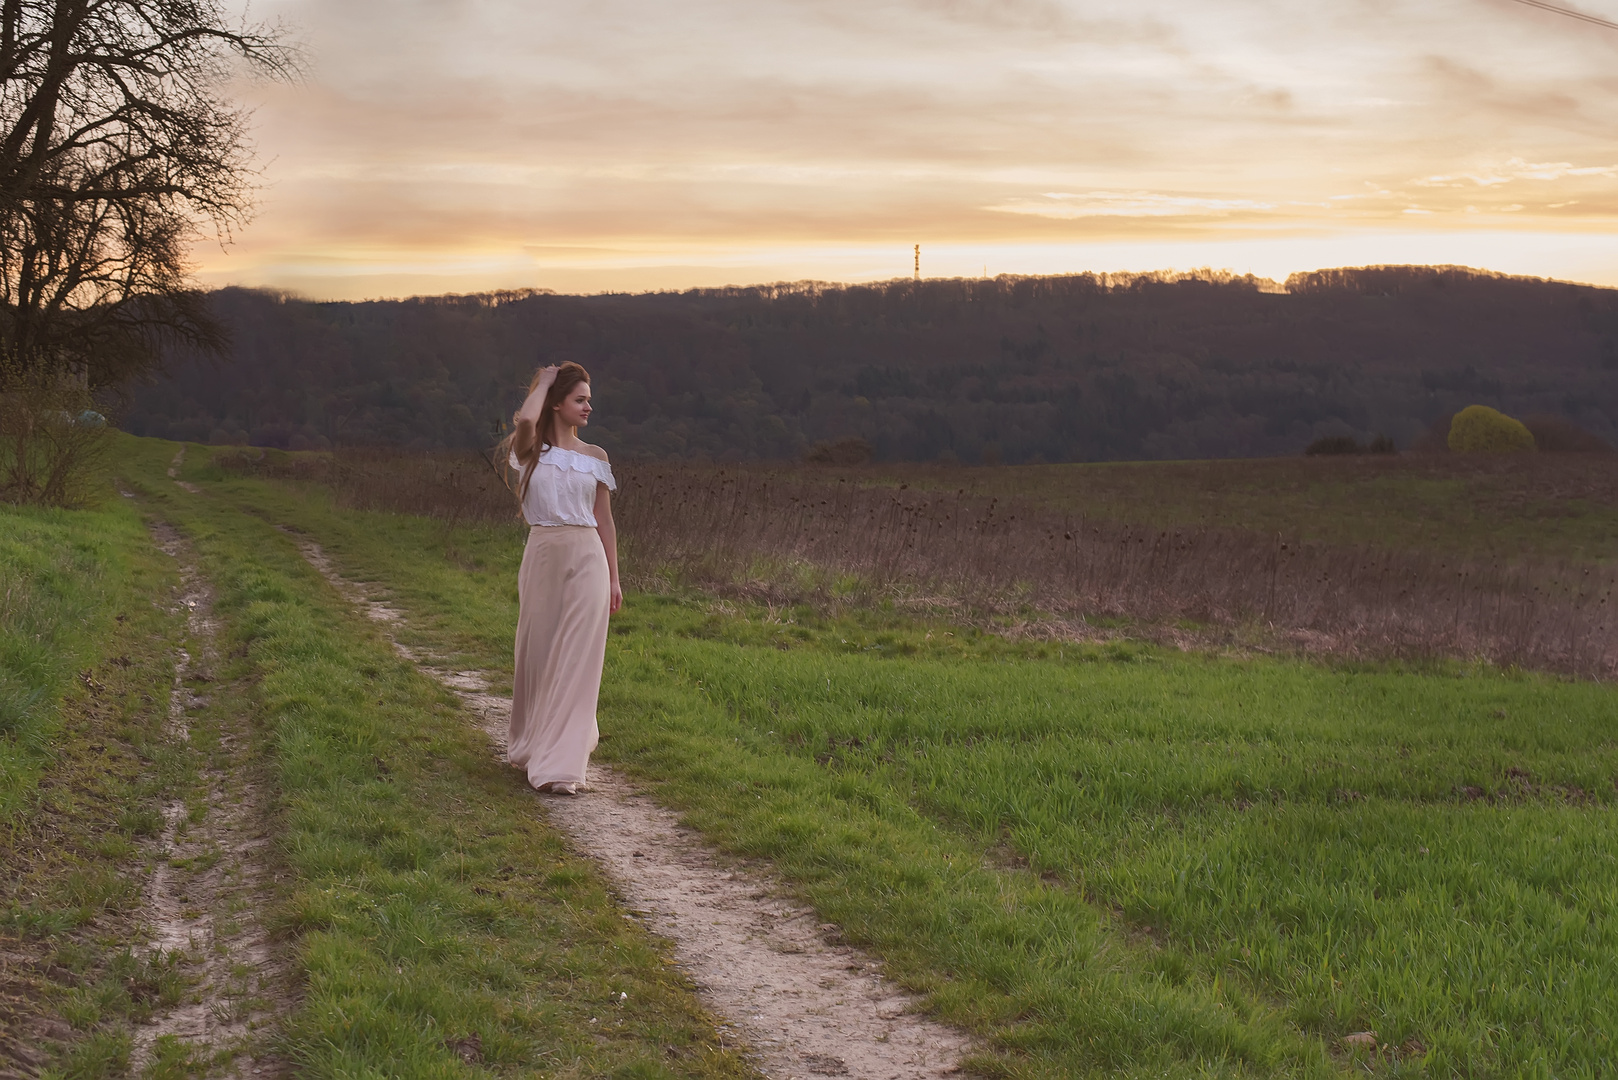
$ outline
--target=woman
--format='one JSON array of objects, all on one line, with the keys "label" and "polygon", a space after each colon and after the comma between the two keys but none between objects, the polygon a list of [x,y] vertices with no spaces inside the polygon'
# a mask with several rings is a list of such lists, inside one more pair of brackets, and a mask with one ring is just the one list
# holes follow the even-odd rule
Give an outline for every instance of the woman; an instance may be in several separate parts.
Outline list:
[{"label": "woman", "polygon": [[604,450],[579,440],[578,429],[587,425],[591,410],[589,375],[580,365],[571,362],[538,370],[505,442],[511,467],[519,475],[516,491],[530,529],[518,580],[519,620],[516,634],[514,691],[508,742],[508,762],[526,771],[530,783],[541,792],[572,795],[585,789],[587,761],[598,740],[596,713],[609,615],[621,607],[615,532],[608,493],[617,488]]}]

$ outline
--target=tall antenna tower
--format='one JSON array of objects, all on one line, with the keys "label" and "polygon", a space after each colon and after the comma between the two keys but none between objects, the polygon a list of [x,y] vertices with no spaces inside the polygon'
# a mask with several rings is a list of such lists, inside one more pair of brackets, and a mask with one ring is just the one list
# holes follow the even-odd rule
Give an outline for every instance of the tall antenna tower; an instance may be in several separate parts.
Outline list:
[{"label": "tall antenna tower", "polygon": [[914,248],[914,280],[920,281],[920,247],[917,243]]}]

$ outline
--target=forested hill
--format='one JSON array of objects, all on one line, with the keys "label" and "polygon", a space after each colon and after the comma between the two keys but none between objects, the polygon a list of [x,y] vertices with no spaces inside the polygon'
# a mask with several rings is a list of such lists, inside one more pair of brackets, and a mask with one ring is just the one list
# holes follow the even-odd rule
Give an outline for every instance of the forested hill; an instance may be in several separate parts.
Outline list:
[{"label": "forested hill", "polygon": [[1395,267],[1295,275],[1281,294],[1252,279],[1081,276],[897,282],[863,286],[800,285],[589,297],[513,294],[356,303],[313,303],[233,288],[211,298],[233,335],[233,353],[223,362],[175,358],[169,378],[135,392],[123,420],[135,434],[303,448],[338,443],[446,447],[487,446],[537,362],[576,359],[591,369],[597,411],[588,436],[621,457],[797,458],[811,444],[861,435],[882,459],[1010,462],[1294,454],[1321,434],[1388,435],[1404,447],[1437,415],[1477,402],[1515,414],[1558,412],[1613,443],[1618,437],[1618,291],[1444,268]]}]

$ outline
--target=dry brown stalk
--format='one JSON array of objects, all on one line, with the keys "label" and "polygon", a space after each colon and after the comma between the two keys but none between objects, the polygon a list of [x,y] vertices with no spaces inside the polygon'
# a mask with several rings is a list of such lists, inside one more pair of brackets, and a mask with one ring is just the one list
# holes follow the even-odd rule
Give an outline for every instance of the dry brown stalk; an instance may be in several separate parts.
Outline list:
[{"label": "dry brown stalk", "polygon": [[[696,583],[733,587],[776,603],[839,592],[838,577],[856,594],[981,613],[1016,614],[1079,626],[1099,618],[1162,626],[1252,627],[1309,651],[1392,657],[1447,656],[1601,678],[1618,676],[1618,621],[1612,617],[1618,566],[1557,560],[1464,559],[1363,545],[1333,545],[1212,527],[1149,528],[1054,510],[1023,500],[841,477],[803,469],[637,464],[616,467],[622,483],[615,505],[629,570],[645,579],[668,569]],[[490,467],[473,456],[344,450],[331,457],[295,459],[279,471],[292,478],[329,484],[345,505],[465,521],[516,522],[514,502]]]}]

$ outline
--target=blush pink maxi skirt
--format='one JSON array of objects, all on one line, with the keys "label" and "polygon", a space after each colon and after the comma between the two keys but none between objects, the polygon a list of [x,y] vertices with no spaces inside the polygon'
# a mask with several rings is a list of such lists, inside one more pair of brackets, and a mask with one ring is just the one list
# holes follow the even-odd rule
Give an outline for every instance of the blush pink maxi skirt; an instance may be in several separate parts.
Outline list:
[{"label": "blush pink maxi skirt", "polygon": [[531,526],[518,578],[519,618],[515,643],[514,689],[508,743],[508,762],[524,771],[535,788],[550,782],[585,784],[588,759],[598,741],[597,706],[609,617],[610,578],[603,546],[595,529],[583,526]]}]

